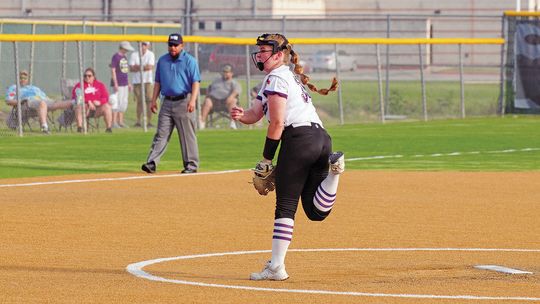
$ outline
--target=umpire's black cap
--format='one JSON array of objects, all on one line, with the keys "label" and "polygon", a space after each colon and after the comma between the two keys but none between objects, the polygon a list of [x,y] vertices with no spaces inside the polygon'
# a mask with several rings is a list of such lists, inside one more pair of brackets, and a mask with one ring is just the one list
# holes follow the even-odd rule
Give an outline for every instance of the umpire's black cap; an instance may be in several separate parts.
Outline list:
[{"label": "umpire's black cap", "polygon": [[178,45],[183,43],[183,39],[181,35],[182,34],[176,33],[172,33],[174,34],[170,34],[168,38],[168,43],[171,44]]}]

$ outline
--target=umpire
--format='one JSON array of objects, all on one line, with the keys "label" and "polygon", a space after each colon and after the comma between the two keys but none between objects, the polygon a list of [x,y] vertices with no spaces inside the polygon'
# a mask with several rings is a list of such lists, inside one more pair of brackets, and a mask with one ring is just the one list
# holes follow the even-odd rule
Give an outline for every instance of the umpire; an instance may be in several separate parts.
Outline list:
[{"label": "umpire", "polygon": [[194,57],[183,50],[183,39],[180,34],[175,33],[168,36],[168,53],[161,56],[156,64],[155,83],[151,104],[152,113],[157,113],[157,100],[160,94],[164,97],[159,111],[157,128],[146,163],[142,164],[142,170],[148,173],[155,173],[161,157],[165,151],[174,127],[176,126],[180,142],[184,168],[180,173],[196,173],[198,169],[199,157],[197,139],[195,133],[195,105],[200,86],[200,74],[198,64]]}]

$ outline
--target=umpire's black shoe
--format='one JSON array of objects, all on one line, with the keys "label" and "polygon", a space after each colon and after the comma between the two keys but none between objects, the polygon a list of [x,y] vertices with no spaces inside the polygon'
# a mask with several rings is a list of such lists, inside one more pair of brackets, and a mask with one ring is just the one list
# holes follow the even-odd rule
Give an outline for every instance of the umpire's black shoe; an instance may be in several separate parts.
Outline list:
[{"label": "umpire's black shoe", "polygon": [[156,172],[156,167],[155,162],[151,161],[153,162],[143,164],[141,167],[141,169],[147,173],[149,173],[151,174]]},{"label": "umpire's black shoe", "polygon": [[197,173],[197,170],[195,169],[185,169],[181,171],[182,174],[186,174]]}]

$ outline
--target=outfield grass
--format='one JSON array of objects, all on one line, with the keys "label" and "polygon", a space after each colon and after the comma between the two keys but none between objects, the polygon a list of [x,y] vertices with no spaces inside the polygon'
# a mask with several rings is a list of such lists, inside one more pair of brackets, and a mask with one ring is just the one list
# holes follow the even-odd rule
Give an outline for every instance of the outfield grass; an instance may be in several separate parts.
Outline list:
[{"label": "outfield grass", "polygon": [[[540,170],[540,118],[533,116],[444,120],[425,122],[398,122],[383,124],[361,124],[326,127],[333,138],[334,149],[345,151],[347,159],[364,158],[347,162],[347,169],[405,170],[511,171]],[[115,130],[113,134],[97,133],[84,136],[76,133],[64,133],[45,136],[38,134],[28,134],[24,137],[0,137],[0,178],[7,178],[90,173],[125,172],[140,172],[140,165],[145,161],[153,135],[152,131],[144,134],[140,129]],[[209,171],[250,168],[260,159],[266,130],[243,128],[235,131],[231,130],[208,129],[198,133],[201,163],[200,171]],[[168,150],[159,166],[160,171],[179,171],[182,166],[176,132],[171,139]],[[447,155],[458,152],[467,154]]]}]

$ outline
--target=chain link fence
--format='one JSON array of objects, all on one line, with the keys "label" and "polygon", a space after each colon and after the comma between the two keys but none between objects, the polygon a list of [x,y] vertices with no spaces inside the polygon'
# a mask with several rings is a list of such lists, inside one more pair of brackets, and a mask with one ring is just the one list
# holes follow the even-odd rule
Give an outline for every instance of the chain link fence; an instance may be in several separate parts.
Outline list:
[{"label": "chain link fence", "polygon": [[[330,124],[354,123],[397,120],[419,120],[473,116],[497,115],[500,96],[500,64],[501,42],[477,43],[463,39],[459,42],[429,43],[429,23],[426,18],[401,18],[407,21],[400,27],[395,19],[389,35],[386,21],[355,21],[354,26],[377,28],[377,36],[388,36],[392,39],[411,38],[424,39],[417,43],[381,43],[381,39],[361,43],[337,42],[296,43],[294,47],[307,73],[318,87],[328,87],[333,76],[338,76],[341,84],[339,91],[327,96],[312,94],[313,101],[325,123]],[[15,43],[3,41],[0,47],[0,66],[4,72],[0,76],[0,82],[4,89],[16,82],[15,58],[18,58],[19,69],[29,71],[31,84],[41,88],[53,100],[62,100],[68,97],[62,84],[65,79],[79,79],[80,75],[77,42],[17,42],[17,53],[15,53]],[[253,51],[250,45],[215,43],[195,39],[185,45],[186,49],[198,58],[203,80],[201,87],[206,88],[214,78],[218,77],[221,67],[226,64],[234,65],[235,77],[244,88],[239,103],[246,108],[251,98],[249,91],[265,76],[254,68],[249,55]],[[74,33],[165,36],[172,32],[180,31],[180,25],[136,26],[110,26],[86,24],[75,25],[45,24],[0,24],[2,33],[49,34],[69,34]],[[83,68],[94,67],[97,78],[108,85],[110,80],[109,64],[112,56],[118,49],[118,42],[86,41],[81,43],[81,56]],[[13,116],[13,108],[1,101],[0,106],[0,136],[17,135],[18,131],[9,118]],[[49,118],[53,126],[53,132],[71,132],[71,128],[60,129],[58,119],[62,114],[61,110],[50,112]],[[23,127],[24,134],[39,133],[39,123],[34,114]],[[134,125],[136,106],[130,91],[130,102],[126,116],[127,125]],[[152,43],[152,50],[156,55],[156,60],[167,51],[166,43]],[[240,35],[254,38],[262,32],[256,29]],[[492,59],[471,61],[471,56],[478,58],[480,53]],[[315,32],[305,31],[307,39]],[[226,121],[215,125],[229,126]],[[333,32],[334,37],[343,36]],[[370,34],[363,33],[359,38]]]}]

